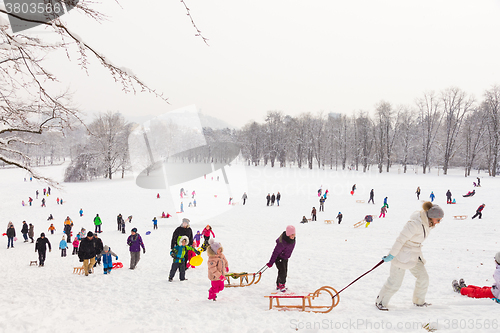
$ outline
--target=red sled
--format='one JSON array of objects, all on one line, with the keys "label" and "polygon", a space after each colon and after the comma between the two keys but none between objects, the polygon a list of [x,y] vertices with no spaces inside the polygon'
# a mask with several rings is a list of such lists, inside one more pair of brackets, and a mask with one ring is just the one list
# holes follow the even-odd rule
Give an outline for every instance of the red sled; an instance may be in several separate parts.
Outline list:
[{"label": "red sled", "polygon": [[354,191],[351,191],[350,194],[353,195],[354,193]]}]

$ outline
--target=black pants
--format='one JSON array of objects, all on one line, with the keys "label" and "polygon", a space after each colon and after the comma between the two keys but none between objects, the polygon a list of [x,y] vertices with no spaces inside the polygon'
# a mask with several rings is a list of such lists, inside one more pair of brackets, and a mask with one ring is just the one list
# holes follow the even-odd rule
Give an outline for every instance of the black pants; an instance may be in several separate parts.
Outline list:
[{"label": "black pants", "polygon": [[67,253],[66,249],[61,249],[61,257],[66,257],[66,251]]},{"label": "black pants", "polygon": [[46,257],[46,251],[38,251],[39,262],[39,266],[44,266],[44,262]]},{"label": "black pants", "polygon": [[312,216],[312,221],[316,221],[316,214],[315,214],[313,215]]},{"label": "black pants", "polygon": [[472,215],[472,219],[473,219],[478,216],[479,216],[479,219],[483,218],[482,217],[482,213],[481,212],[477,212],[476,210],[476,213],[473,217]]},{"label": "black pants", "polygon": [[74,247],[73,250],[72,255],[78,254],[78,247]]},{"label": "black pants", "polygon": [[372,197],[371,196],[368,202],[369,204],[370,200],[374,205],[374,198]]},{"label": "black pants", "polygon": [[288,268],[287,270],[288,259],[286,259],[278,258],[275,263],[278,270],[278,274],[276,282],[277,285],[286,283],[287,272]]},{"label": "black pants", "polygon": [[179,270],[180,278],[181,282],[183,280],[185,280],[185,273],[186,263],[184,262],[179,263],[177,262],[173,262],[171,268],[169,275],[169,279],[173,279],[174,276],[177,270]]},{"label": "black pants", "polygon": [[324,211],[324,206],[322,203],[319,208],[319,211]]},{"label": "black pants", "polygon": [[158,228],[157,224],[154,224],[153,229],[158,229]]},{"label": "black pants", "polygon": [[122,230],[121,229],[121,222],[119,222],[117,223],[118,227],[118,231]]}]

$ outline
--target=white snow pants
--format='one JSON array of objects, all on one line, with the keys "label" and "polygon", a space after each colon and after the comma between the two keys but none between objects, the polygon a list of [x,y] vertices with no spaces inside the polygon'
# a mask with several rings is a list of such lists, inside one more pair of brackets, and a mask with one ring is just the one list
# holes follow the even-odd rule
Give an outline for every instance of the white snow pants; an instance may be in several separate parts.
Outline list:
[{"label": "white snow pants", "polygon": [[[390,275],[378,295],[376,302],[382,304],[386,308],[391,298],[400,288],[405,274],[406,269],[400,268],[393,264],[391,264]],[[416,278],[415,288],[413,295],[413,303],[419,305],[425,303],[425,297],[428,289],[429,279],[425,266],[420,259],[415,266],[409,270]]]}]

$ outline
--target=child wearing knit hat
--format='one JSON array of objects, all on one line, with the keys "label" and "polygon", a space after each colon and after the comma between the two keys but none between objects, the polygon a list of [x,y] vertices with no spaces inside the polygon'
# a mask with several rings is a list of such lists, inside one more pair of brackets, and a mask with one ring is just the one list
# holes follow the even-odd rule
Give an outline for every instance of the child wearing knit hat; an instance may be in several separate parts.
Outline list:
[{"label": "child wearing knit hat", "polygon": [[210,239],[208,249],[207,247],[208,260],[207,264],[208,268],[208,277],[211,281],[211,287],[209,290],[209,295],[208,299],[211,300],[216,301],[217,295],[215,295],[224,289],[225,273],[229,272],[228,263],[226,258],[223,253],[223,249],[220,243],[216,242],[212,239]]},{"label": "child wearing knit hat", "polygon": [[267,266],[272,267],[275,263],[278,270],[278,276],[276,282],[277,287],[276,289],[282,291],[280,292],[284,292],[288,289],[285,286],[286,282],[288,261],[294,249],[296,240],[295,239],[295,235],[296,231],[294,225],[289,225],[276,241],[276,245]]}]

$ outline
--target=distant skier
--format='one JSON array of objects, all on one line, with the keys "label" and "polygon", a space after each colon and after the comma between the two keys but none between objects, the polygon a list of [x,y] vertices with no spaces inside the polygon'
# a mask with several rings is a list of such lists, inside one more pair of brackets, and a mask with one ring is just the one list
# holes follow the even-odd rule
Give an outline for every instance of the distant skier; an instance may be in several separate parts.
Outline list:
[{"label": "distant skier", "polygon": [[484,209],[485,205],[484,203],[478,207],[474,216],[472,216],[472,220],[473,219],[478,216],[479,216],[479,219],[483,218],[482,217],[482,210]]}]

